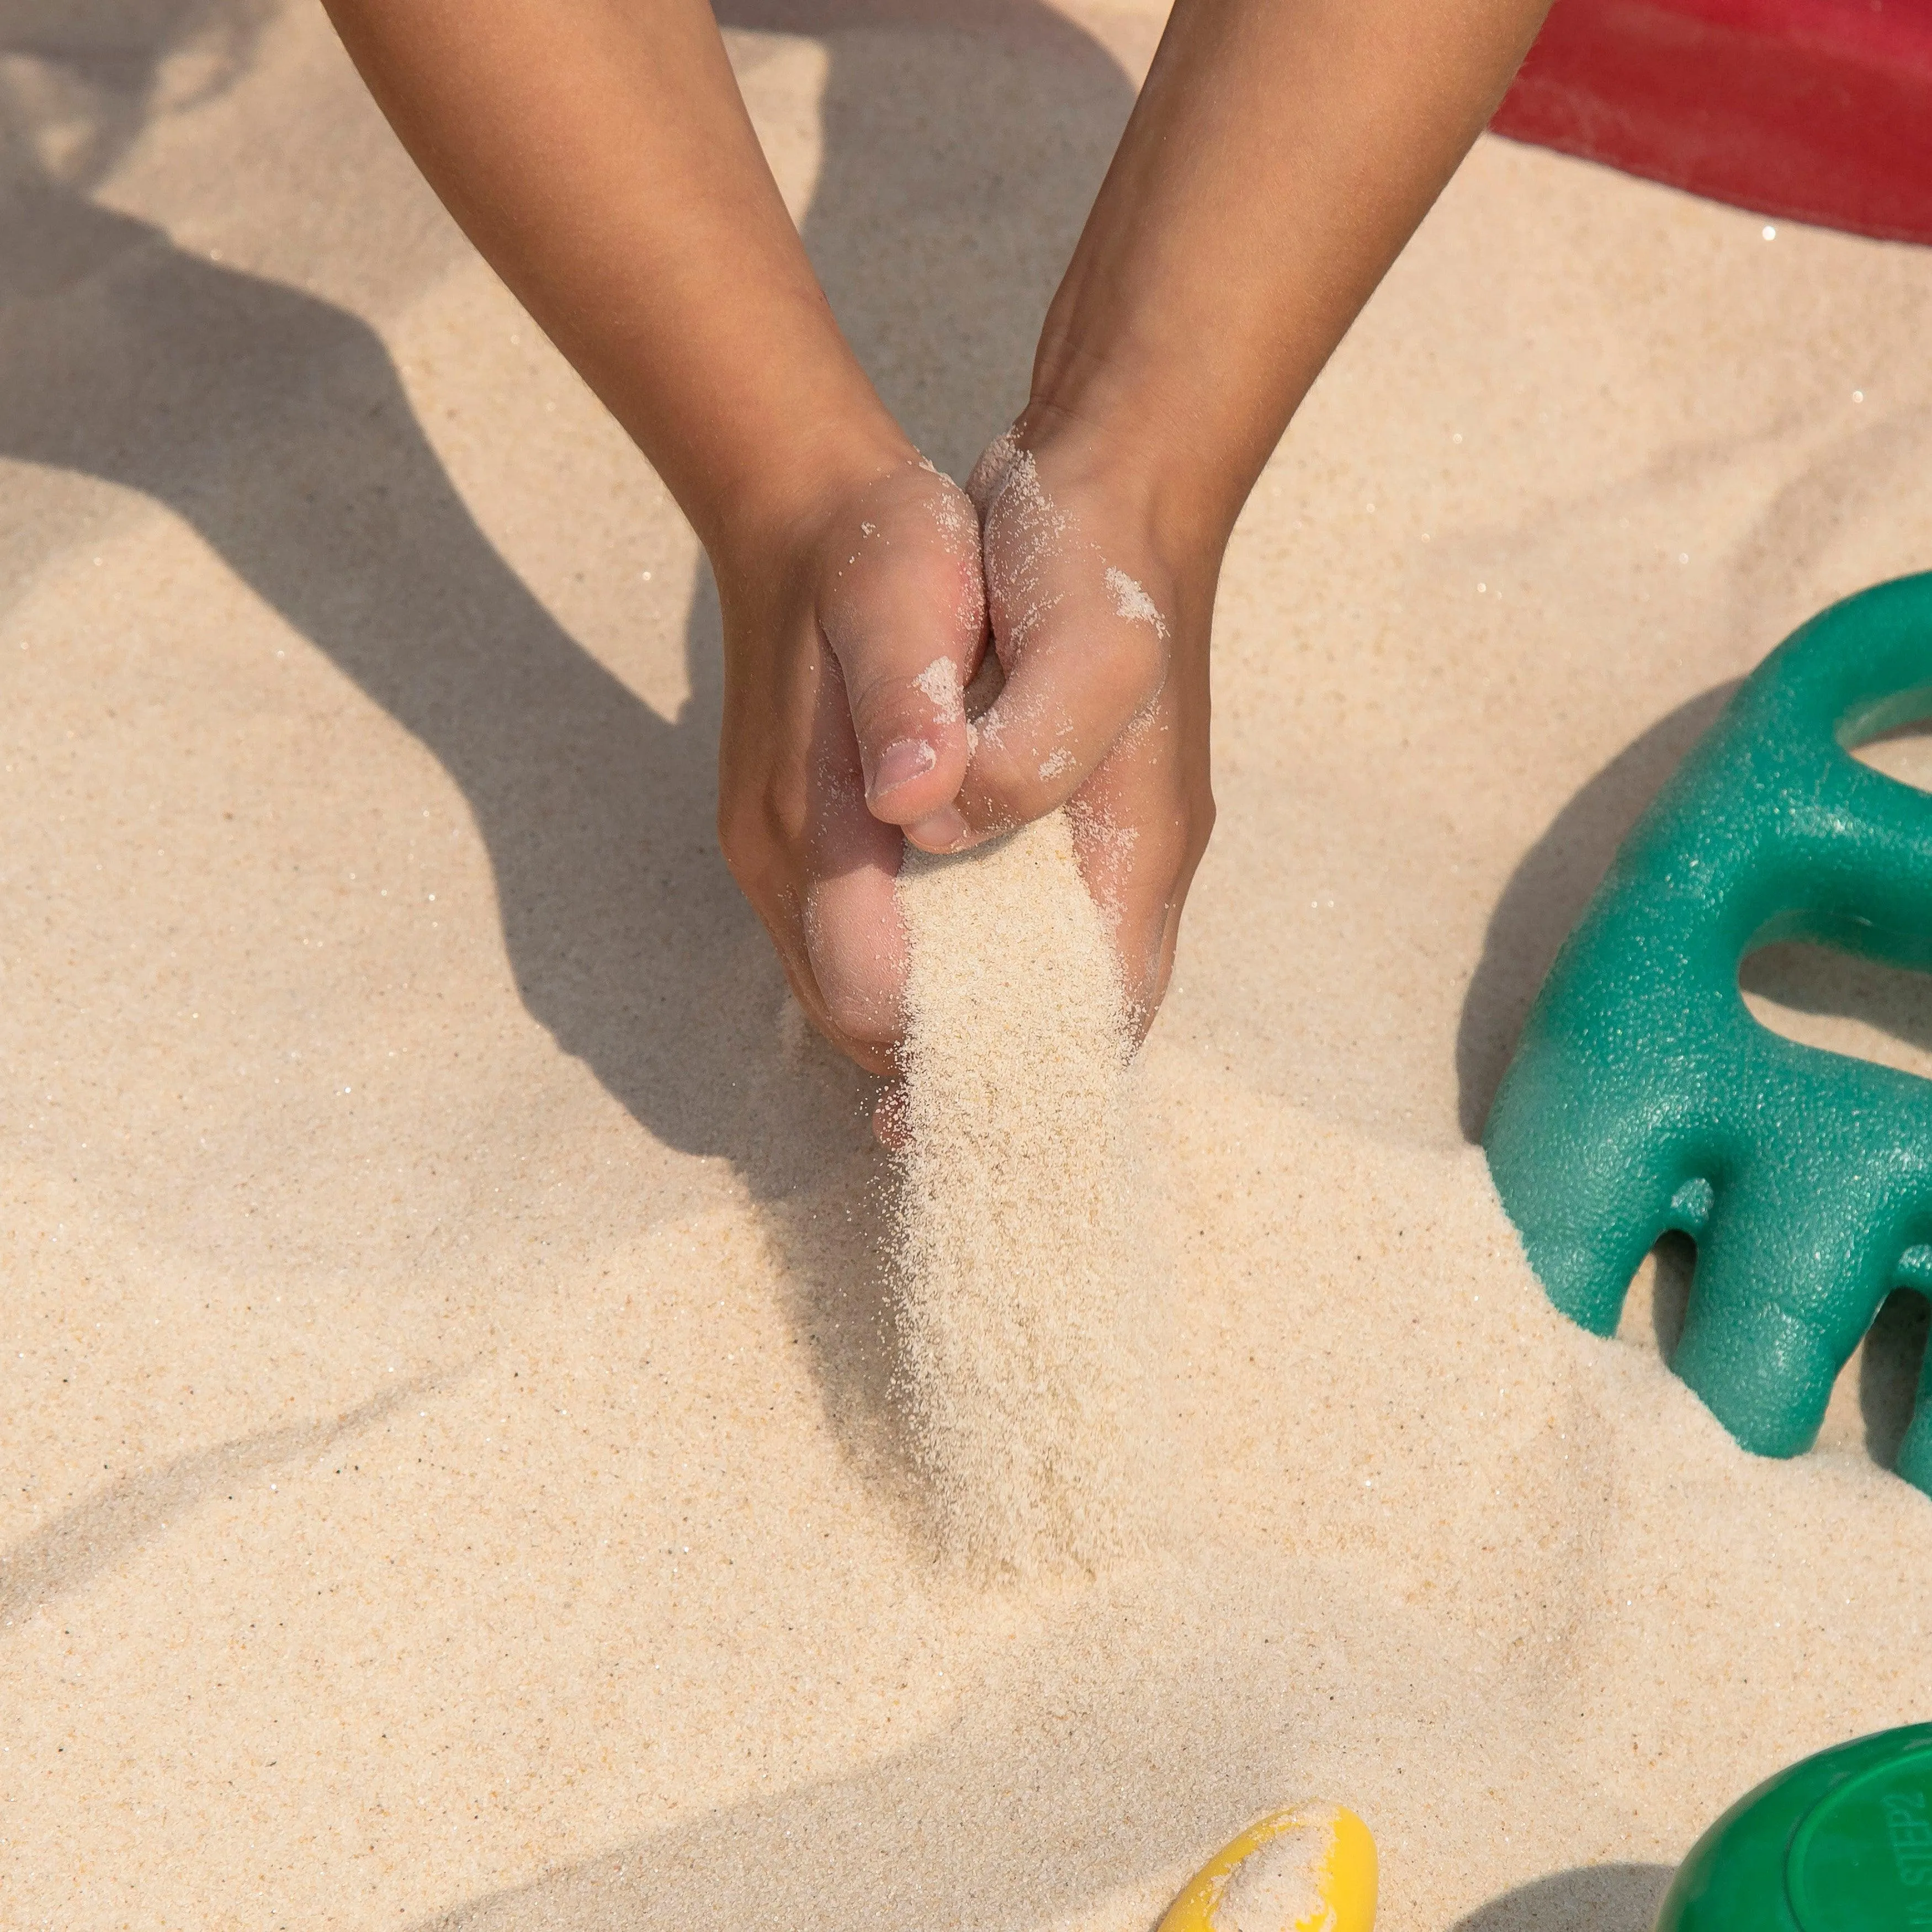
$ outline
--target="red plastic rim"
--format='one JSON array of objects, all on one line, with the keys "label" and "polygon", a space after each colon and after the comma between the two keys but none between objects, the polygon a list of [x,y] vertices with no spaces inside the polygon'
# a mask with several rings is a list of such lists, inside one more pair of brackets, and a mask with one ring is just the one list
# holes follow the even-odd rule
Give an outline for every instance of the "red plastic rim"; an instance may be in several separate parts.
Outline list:
[{"label": "red plastic rim", "polygon": [[1887,239],[1932,243],[1932,0],[1556,0],[1544,30],[1492,125],[1501,134],[1568,152],[1743,208]]}]

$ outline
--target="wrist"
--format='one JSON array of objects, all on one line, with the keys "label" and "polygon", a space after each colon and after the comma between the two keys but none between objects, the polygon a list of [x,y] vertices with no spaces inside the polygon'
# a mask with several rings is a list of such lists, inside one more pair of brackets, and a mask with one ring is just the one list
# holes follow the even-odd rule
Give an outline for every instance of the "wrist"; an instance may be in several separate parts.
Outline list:
[{"label": "wrist", "polygon": [[719,576],[769,575],[774,560],[795,554],[814,541],[829,512],[897,470],[920,460],[919,453],[889,414],[875,403],[795,417],[782,442],[763,448],[734,473],[720,476],[706,504],[692,519]]},{"label": "wrist", "polygon": [[1218,571],[1220,560],[1252,479],[1233,475],[1210,430],[1180,397],[1165,391],[1158,380],[1102,358],[1070,358],[1047,380],[1036,377],[1028,404],[1014,429],[1016,438],[1061,484],[1106,502],[1114,524],[1138,528],[1168,570],[1178,579]]},{"label": "wrist", "polygon": [[994,550],[1000,538],[988,506],[998,505],[1018,452],[1031,458],[1032,476],[1019,500],[1036,492],[1047,514],[1039,518],[1063,560],[1083,549],[1106,569],[1110,590],[1119,576],[1152,602],[1166,645],[1179,661],[1195,659],[1207,650],[1221,566],[1234,516],[1186,464],[1173,460],[1167,439],[1150,433],[1140,412],[1069,410],[1056,402],[1036,400],[988,450],[969,483],[986,520],[989,584],[1000,573]]}]

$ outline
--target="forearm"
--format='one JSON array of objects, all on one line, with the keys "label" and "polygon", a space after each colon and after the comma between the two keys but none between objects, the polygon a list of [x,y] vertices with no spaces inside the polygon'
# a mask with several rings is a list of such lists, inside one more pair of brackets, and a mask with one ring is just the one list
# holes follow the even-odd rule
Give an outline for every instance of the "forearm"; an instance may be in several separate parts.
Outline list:
[{"label": "forearm", "polygon": [[1131,484],[1162,500],[1162,524],[1226,532],[1302,397],[1489,117],[1539,26],[1549,0],[1178,0],[1148,79],[1048,318],[1036,364],[1030,420],[1073,436],[1094,428]]},{"label": "forearm", "polygon": [[706,0],[324,0],[346,45],[402,141],[478,248],[642,448],[709,545],[747,521],[783,522],[795,480],[831,469],[875,466],[904,442],[840,335],[758,144]]}]

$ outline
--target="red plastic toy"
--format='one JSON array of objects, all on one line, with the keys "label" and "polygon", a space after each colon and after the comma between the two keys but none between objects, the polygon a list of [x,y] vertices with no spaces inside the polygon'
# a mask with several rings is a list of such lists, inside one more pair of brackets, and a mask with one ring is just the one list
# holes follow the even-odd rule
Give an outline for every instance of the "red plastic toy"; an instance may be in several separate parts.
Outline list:
[{"label": "red plastic toy", "polygon": [[1570,153],[1754,211],[1886,238],[1932,244],[1932,0],[1558,0],[1492,126],[1498,134]]}]

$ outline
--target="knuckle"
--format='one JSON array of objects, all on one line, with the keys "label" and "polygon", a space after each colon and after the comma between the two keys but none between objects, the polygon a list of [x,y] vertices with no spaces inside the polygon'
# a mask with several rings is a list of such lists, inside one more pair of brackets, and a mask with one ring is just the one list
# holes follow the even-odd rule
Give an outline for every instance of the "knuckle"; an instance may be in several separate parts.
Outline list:
[{"label": "knuckle", "polygon": [[985,787],[978,809],[970,814],[971,822],[982,830],[992,833],[1010,830],[1042,818],[1061,801],[1058,794],[1050,792],[1037,781],[1016,777],[1006,780],[996,780]]},{"label": "knuckle", "polygon": [[862,742],[883,745],[892,740],[911,734],[930,733],[932,706],[925,701],[909,679],[902,676],[881,676],[850,693],[849,707],[854,730]]},{"label": "knuckle", "polygon": [[[908,668],[898,665],[863,678],[848,677],[848,705],[855,730],[862,741],[882,743],[902,736],[938,737],[964,734],[964,711],[959,698],[962,669],[960,653],[933,643],[924,661]],[[950,665],[950,688],[936,676]]]},{"label": "knuckle", "polygon": [[827,971],[814,959],[820,992],[830,1023],[844,1038],[859,1046],[875,1049],[886,1047],[896,1040],[898,1030],[897,1004],[886,989],[867,983],[848,972]]}]

